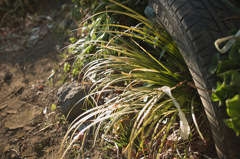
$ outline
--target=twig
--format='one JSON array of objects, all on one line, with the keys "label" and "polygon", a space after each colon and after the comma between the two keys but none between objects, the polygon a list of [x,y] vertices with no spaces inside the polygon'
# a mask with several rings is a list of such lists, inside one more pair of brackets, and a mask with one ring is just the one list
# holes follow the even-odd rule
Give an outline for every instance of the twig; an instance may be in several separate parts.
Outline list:
[{"label": "twig", "polygon": [[214,93],[214,91],[212,91],[202,88],[196,86],[191,82],[187,82],[188,85],[193,88],[198,89],[205,92],[210,93]]},{"label": "twig", "polygon": [[37,134],[43,131],[44,131],[50,127],[54,125],[55,124],[50,124],[52,125],[49,125],[45,127],[40,130],[39,130]]},{"label": "twig", "polygon": [[37,126],[28,131],[24,137],[25,139],[27,136],[28,135],[35,129],[41,126],[43,124],[38,124]]},{"label": "twig", "polygon": [[14,152],[19,158],[20,155],[17,150],[16,150],[12,148],[13,149],[8,150]]},{"label": "twig", "polygon": [[178,83],[175,87],[179,87],[188,81],[186,80],[183,81]]}]

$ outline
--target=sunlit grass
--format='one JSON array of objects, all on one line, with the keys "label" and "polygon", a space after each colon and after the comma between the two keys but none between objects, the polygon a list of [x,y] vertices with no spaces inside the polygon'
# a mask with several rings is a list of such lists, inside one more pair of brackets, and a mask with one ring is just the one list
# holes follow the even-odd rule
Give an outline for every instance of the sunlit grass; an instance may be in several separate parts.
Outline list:
[{"label": "sunlit grass", "polygon": [[[95,104],[93,108],[80,115],[71,125],[63,141],[62,146],[67,142],[67,147],[64,148],[63,158],[66,153],[77,140],[79,136],[72,135],[68,138],[71,132],[74,135],[78,128],[87,121],[91,123],[79,132],[79,135],[93,128],[95,143],[99,136],[102,144],[107,134],[112,134],[114,131],[114,125],[125,118],[130,116],[132,124],[128,138],[128,143],[124,151],[128,151],[128,158],[131,158],[131,153],[134,147],[138,146],[138,152],[142,151],[145,156],[144,149],[148,140],[147,145],[149,149],[148,156],[159,157],[169,134],[173,134],[177,139],[174,144],[173,150],[177,153],[177,144],[182,141],[188,139],[189,131],[189,126],[187,121],[183,112],[190,112],[190,104],[196,94],[185,82],[192,79],[188,73],[188,69],[175,44],[171,38],[163,29],[156,25],[140,14],[116,2],[110,1],[126,9],[128,12],[109,10],[105,12],[97,13],[97,15],[115,14],[124,15],[130,17],[138,23],[134,26],[126,26],[118,24],[104,24],[94,25],[92,35],[99,35],[92,39],[78,41],[71,46],[76,54],[79,50],[78,60],[89,60],[84,69],[84,73],[83,82],[93,83],[91,93],[82,100],[91,98]],[[102,105],[98,105],[98,100],[102,97],[104,93],[117,94],[106,101]],[[85,50],[90,46],[95,48],[93,52]],[[84,137],[82,142],[81,149],[84,147]],[[88,46],[82,50],[83,45]],[[108,36],[107,40],[102,37]]]}]

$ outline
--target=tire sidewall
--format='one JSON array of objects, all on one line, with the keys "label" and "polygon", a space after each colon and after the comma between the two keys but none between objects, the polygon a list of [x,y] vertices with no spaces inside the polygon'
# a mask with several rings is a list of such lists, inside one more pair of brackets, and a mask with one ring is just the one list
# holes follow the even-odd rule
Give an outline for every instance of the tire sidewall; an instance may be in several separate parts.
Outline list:
[{"label": "tire sidewall", "polygon": [[[211,82],[208,77],[213,75],[210,74],[207,67],[202,67],[201,61],[198,57],[202,55],[197,55],[196,46],[193,45],[187,32],[182,21],[180,21],[177,15],[176,11],[172,10],[170,2],[165,0],[150,0],[149,5],[153,9],[156,14],[155,21],[159,24],[166,29],[176,43],[187,65],[192,76],[194,82],[197,87],[202,88],[207,90],[211,90],[215,83],[215,79],[213,77]],[[217,102],[216,103],[211,100],[211,94],[207,93],[206,91],[198,90],[201,99],[211,128],[213,138],[215,142],[216,151],[220,157],[224,158],[228,156],[234,156],[237,152],[237,148],[231,145],[236,137],[234,131],[228,128],[224,123],[223,119],[226,118],[226,111],[225,107],[219,107]],[[206,43],[211,43],[212,47],[207,50],[210,57],[214,55],[216,51],[213,44],[214,42],[213,38],[206,37],[209,34],[202,34],[202,40]],[[203,27],[202,31],[209,32],[207,27]]]}]

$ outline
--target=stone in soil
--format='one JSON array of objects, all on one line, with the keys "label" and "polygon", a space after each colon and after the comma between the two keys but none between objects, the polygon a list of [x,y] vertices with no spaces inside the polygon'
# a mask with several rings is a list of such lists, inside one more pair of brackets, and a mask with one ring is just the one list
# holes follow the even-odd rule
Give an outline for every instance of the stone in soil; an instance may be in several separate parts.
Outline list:
[{"label": "stone in soil", "polygon": [[71,122],[72,121],[85,111],[86,109],[90,109],[91,107],[91,105],[83,99],[89,92],[90,90],[90,86],[86,85],[82,85],[78,83],[72,82],[71,82],[63,85],[58,91],[58,102],[61,107],[61,110],[63,114],[67,117],[67,120]]}]

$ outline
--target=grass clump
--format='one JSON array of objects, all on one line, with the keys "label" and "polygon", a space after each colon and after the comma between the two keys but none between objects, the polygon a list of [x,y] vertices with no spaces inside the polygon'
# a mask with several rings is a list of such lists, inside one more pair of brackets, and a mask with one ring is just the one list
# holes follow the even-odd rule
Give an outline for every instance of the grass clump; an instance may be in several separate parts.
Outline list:
[{"label": "grass clump", "polygon": [[[92,83],[92,90],[90,94],[84,98],[88,99],[91,98],[94,102],[94,107],[79,116],[72,124],[64,139],[68,143],[63,154],[64,155],[79,138],[72,135],[68,140],[68,135],[72,132],[76,132],[78,128],[86,122],[91,123],[80,131],[79,135],[85,133],[80,150],[83,150],[84,140],[90,129],[93,130],[94,142],[95,145],[99,137],[102,144],[111,141],[112,145],[115,145],[121,153],[127,153],[127,158],[146,157],[161,158],[164,156],[163,151],[171,150],[171,157],[177,156],[183,157],[192,153],[178,146],[191,138],[190,129],[189,124],[184,114],[189,113],[191,104],[198,105],[194,99],[197,94],[196,90],[192,89],[187,83],[191,78],[186,65],[179,51],[170,36],[160,27],[151,22],[141,14],[131,9],[120,3],[110,0],[108,5],[121,8],[113,11],[110,7],[105,11],[101,11],[92,16],[94,20],[91,26],[87,27],[89,30],[89,36],[84,39],[81,39],[71,45],[70,50],[77,57],[73,64],[74,67],[84,66],[82,76],[82,83]],[[123,25],[118,21],[116,17],[120,17],[131,22]],[[102,103],[99,101],[102,97],[106,100]],[[183,155],[178,152],[183,150]]]}]

